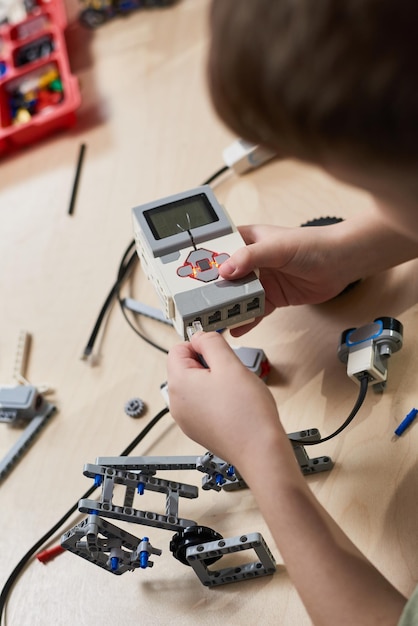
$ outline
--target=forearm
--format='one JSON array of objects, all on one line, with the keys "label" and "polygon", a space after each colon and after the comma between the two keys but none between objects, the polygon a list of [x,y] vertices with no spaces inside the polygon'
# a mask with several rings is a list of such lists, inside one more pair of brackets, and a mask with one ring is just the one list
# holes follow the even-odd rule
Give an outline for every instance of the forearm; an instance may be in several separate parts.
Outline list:
[{"label": "forearm", "polygon": [[247,482],[272,533],[293,582],[315,625],[327,626],[364,625],[393,626],[397,623],[406,600],[390,584],[366,559],[352,543],[313,496],[295,461],[294,454],[285,434],[267,440],[258,454],[256,448],[250,459],[243,460],[238,467]]},{"label": "forearm", "polygon": [[[292,580],[316,626],[395,626],[406,601],[376,570],[349,540],[313,496],[299,468],[292,447],[279,419],[275,400],[265,384],[242,364],[222,336],[217,333],[196,333],[189,343],[178,344],[169,352],[168,373],[171,413],[186,435],[236,467],[250,488],[273,535]],[[197,355],[202,355],[209,367],[203,368]],[[225,372],[228,372],[228,385],[225,384]]]},{"label": "forearm", "polygon": [[334,226],[336,238],[332,240],[332,244],[338,268],[347,276],[347,283],[376,274],[380,272],[418,257],[418,243],[393,230],[382,218],[377,212],[371,211],[370,213],[359,215],[344,221]]}]

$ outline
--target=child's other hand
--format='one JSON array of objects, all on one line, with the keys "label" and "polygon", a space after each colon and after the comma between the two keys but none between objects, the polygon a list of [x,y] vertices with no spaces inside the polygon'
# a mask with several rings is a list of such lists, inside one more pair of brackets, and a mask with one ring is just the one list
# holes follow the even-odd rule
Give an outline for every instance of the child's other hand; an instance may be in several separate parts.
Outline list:
[{"label": "child's other hand", "polygon": [[[222,336],[217,333],[200,333],[194,335],[190,343],[185,343],[175,346],[170,352],[168,360],[168,386],[171,414],[185,434],[222,459],[239,467],[240,461],[245,454],[252,454],[257,446],[262,446],[265,439],[277,434],[281,427],[274,398],[265,384],[244,366]],[[196,354],[201,354],[208,366],[204,369]]]}]

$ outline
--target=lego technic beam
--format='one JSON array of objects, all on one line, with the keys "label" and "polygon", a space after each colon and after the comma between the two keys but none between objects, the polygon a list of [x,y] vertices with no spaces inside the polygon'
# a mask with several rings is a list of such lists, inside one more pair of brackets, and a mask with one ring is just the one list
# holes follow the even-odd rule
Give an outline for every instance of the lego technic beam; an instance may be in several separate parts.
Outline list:
[{"label": "lego technic beam", "polygon": [[0,387],[0,423],[4,423],[13,428],[25,428],[22,434],[0,462],[0,482],[7,476],[36,437],[56,411],[56,406],[46,401],[44,395],[50,391],[49,386],[42,385],[34,386],[26,379],[26,371],[31,339],[30,333],[22,329],[19,334],[14,366],[13,378],[20,384]]},{"label": "lego technic beam", "polygon": [[[202,584],[208,587],[213,587],[261,576],[272,575],[276,570],[276,562],[268,547],[260,533],[249,533],[251,534],[208,542],[187,548],[186,553],[187,562],[193,569]],[[235,553],[253,548],[257,556],[257,560],[235,566],[215,570],[208,568],[208,560],[220,558],[226,554]]]},{"label": "lego technic beam", "polygon": [[23,432],[16,442],[0,462],[0,482],[4,479],[18,461],[23,454],[56,411],[56,407],[45,399],[33,385],[19,385],[14,387],[0,387],[0,421],[7,424],[12,427],[20,427],[27,424]]},{"label": "lego technic beam", "polygon": [[94,479],[97,466],[113,468],[119,470],[133,471],[152,476],[158,471],[185,470],[197,470],[205,474],[202,480],[202,489],[206,490],[213,489],[217,491],[222,490],[233,490],[246,487],[246,485],[234,467],[207,451],[203,456],[143,457],[100,457],[96,459],[97,465],[85,465],[83,474]]},{"label": "lego technic beam", "polygon": [[[197,470],[207,475],[202,480],[202,489],[206,490],[213,489],[217,491],[222,490],[229,491],[247,487],[235,467],[207,451],[203,456],[142,457],[127,456],[111,457],[98,457],[96,461],[97,465],[85,465],[84,475],[94,478],[97,466],[140,472],[144,474],[153,475],[158,471],[183,470]],[[314,428],[289,434],[296,458],[304,475],[330,470],[333,466],[332,460],[327,456],[318,457],[311,459],[303,446],[304,442],[311,442],[320,440],[321,436],[318,429]]]},{"label": "lego technic beam", "polygon": [[291,433],[287,435],[291,441],[294,453],[301,469],[301,470],[304,475],[309,475],[313,473],[317,473],[331,470],[334,466],[332,459],[328,456],[323,456],[312,458],[309,457],[303,444],[305,443],[319,441],[321,437],[319,430],[315,428]]}]

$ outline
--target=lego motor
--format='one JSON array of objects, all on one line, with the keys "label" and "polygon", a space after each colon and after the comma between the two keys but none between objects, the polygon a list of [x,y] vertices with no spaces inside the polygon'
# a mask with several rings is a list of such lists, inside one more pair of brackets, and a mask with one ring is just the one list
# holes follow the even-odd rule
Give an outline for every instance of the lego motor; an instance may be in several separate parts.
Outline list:
[{"label": "lego motor", "polygon": [[369,382],[377,391],[384,389],[387,378],[387,361],[390,356],[401,349],[403,344],[403,326],[397,319],[389,317],[376,318],[373,322],[359,328],[351,328],[343,331],[337,351],[339,359],[347,365],[347,374],[350,378],[359,383],[366,375]]}]

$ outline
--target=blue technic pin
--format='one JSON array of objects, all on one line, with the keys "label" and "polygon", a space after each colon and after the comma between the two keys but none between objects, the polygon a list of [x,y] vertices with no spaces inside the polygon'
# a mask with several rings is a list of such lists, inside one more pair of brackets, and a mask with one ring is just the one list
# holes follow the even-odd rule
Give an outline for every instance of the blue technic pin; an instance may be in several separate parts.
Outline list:
[{"label": "blue technic pin", "polygon": [[406,416],[398,426],[395,430],[394,432],[397,437],[401,436],[406,429],[410,426],[416,417],[418,413],[418,409],[414,408],[406,415]]}]

